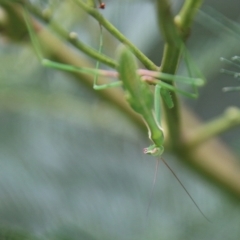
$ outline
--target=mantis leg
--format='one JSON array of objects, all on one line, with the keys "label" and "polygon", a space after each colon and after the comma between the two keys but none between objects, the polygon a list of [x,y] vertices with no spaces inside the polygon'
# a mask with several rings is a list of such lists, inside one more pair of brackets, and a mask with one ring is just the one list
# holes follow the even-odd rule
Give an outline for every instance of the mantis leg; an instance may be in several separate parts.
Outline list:
[{"label": "mantis leg", "polygon": [[161,118],[160,103],[161,99],[160,97],[161,93],[160,95],[161,89],[161,85],[157,84],[155,88],[154,99],[154,109],[156,120],[161,127]]},{"label": "mantis leg", "polygon": [[[97,83],[98,75],[109,77],[116,77],[116,73],[115,72],[100,70],[98,69],[99,65],[99,61],[97,61],[96,68],[96,69],[80,67],[65,64],[52,61],[48,59],[44,58],[41,50],[41,46],[37,37],[31,24],[31,20],[27,10],[24,10],[24,16],[25,20],[29,33],[32,44],[34,49],[41,64],[46,67],[53,68],[65,71],[74,72],[81,72],[79,73],[94,75],[94,79],[93,88],[96,90],[100,90],[112,87],[117,87],[122,85],[122,82],[120,81],[99,85]],[[101,53],[103,43],[102,38],[102,32],[101,30],[100,39],[100,43],[99,52]]]},{"label": "mantis leg", "polygon": [[205,81],[204,77],[203,76],[198,68],[194,63],[189,54],[184,44],[182,44],[183,58],[186,65],[189,77],[173,76],[163,73],[160,74],[159,78],[163,80],[178,82],[182,82],[183,83],[192,85],[193,92],[191,93],[182,90],[177,88],[174,86],[161,81],[156,81],[155,83],[161,86],[162,86],[161,93],[163,99],[169,108],[173,107],[173,103],[171,97],[171,96],[168,90],[180,93],[181,94],[190,98],[197,98],[198,96],[198,91],[197,87],[203,85]]},{"label": "mantis leg", "polygon": [[[97,81],[98,79],[99,74],[95,74],[93,85],[93,89],[96,90],[102,90],[107,88],[116,87],[122,86],[122,81],[118,81],[102,85],[98,85]],[[103,36],[102,27],[100,24],[100,34],[99,49],[99,53],[103,52],[102,51],[103,45]],[[96,63],[96,68],[94,69],[99,69],[100,62],[98,60]]]},{"label": "mantis leg", "polygon": [[[195,75],[196,76],[204,81],[203,84],[205,81],[205,79],[199,68],[194,63],[194,62],[191,58],[191,57],[188,51],[184,45],[183,46],[183,56],[188,72],[189,77],[194,79]],[[197,84],[196,86],[195,81],[192,81],[192,84],[191,84],[194,91],[194,98],[197,98],[199,94],[198,93]]]},{"label": "mantis leg", "polygon": [[160,85],[163,89],[167,89],[168,90],[177,92],[187,97],[192,98],[197,98],[198,96],[198,92],[189,93],[189,92],[179,89],[178,88],[173,86],[161,81],[158,81],[158,85]]}]

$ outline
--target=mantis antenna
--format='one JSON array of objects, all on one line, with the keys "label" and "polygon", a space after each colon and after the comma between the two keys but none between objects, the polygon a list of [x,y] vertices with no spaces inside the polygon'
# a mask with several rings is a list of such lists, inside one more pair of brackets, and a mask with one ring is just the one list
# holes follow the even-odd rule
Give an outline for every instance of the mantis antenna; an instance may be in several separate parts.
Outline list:
[{"label": "mantis antenna", "polygon": [[178,182],[189,197],[195,206],[199,211],[204,218],[209,222],[211,222],[206,216],[200,208],[196,202],[188,191],[184,185],[181,181],[176,174],[169,165],[164,159],[163,157],[158,158],[160,159],[156,159],[156,165],[154,175],[152,186],[151,190],[150,197],[147,209],[147,215],[148,215],[151,203],[153,196],[153,194],[157,178],[158,171],[160,160],[162,160],[165,165],[170,171]]},{"label": "mantis antenna", "polygon": [[184,190],[189,197],[197,208],[202,215],[207,221],[211,222],[202,211],[195,201],[186,188],[176,174],[167,163],[162,157],[160,159],[163,161],[166,166],[171,172],[174,176],[176,180],[177,180]]}]

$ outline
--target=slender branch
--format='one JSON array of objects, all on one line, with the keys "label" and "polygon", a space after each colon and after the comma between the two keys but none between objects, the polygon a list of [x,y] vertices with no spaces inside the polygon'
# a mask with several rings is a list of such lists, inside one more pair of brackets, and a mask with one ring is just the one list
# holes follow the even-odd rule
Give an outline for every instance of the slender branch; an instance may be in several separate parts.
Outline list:
[{"label": "slender branch", "polygon": [[201,6],[203,2],[203,0],[186,0],[183,5],[178,15],[174,18],[176,24],[181,31],[181,32],[183,39],[186,39],[189,35],[190,28],[197,12],[198,10]]},{"label": "slender branch", "polygon": [[186,148],[191,149],[191,151],[195,148],[201,144],[214,137],[235,127],[240,125],[240,111],[239,109],[235,107],[230,107],[232,108],[227,109],[225,113],[221,116],[205,124],[201,125],[201,127],[195,130],[194,129],[194,133],[188,140],[185,144]]},{"label": "slender branch", "polygon": [[216,185],[226,193],[227,193],[232,197],[239,201],[240,199],[240,169],[239,162],[233,154],[231,150],[227,148],[228,147],[217,138],[213,138],[203,143],[198,145],[192,149],[188,144],[192,141],[192,135],[195,130],[201,128],[201,123],[185,106],[182,110],[182,115],[183,119],[182,123],[182,127],[184,135],[182,137],[182,148],[178,152],[178,157],[180,157],[183,163],[194,169],[202,176],[207,180]]},{"label": "slender branch", "polygon": [[113,68],[117,68],[117,64],[114,60],[92,48],[86,44],[85,44],[81,41],[79,39],[76,34],[67,31],[58,24],[53,20],[52,21],[51,16],[42,12],[36,7],[30,4],[25,4],[26,8],[33,14],[39,18],[46,23],[50,23],[50,27],[57,33],[62,37],[68,41],[75,47],[90,57],[91,57]]},{"label": "slender branch", "polygon": [[74,0],[81,8],[93,17],[108,31],[116,38],[121,42],[129,47],[133,53],[146,68],[148,69],[157,71],[158,69],[158,67],[148,58],[129,40],[118,30],[106,19],[95,9],[89,6],[81,0]]}]

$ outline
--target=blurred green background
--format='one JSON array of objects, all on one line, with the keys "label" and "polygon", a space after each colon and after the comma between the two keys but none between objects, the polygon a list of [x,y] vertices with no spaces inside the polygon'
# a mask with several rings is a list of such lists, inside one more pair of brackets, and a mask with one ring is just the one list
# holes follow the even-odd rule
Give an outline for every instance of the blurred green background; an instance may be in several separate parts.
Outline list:
[{"label": "blurred green background", "polygon": [[[234,240],[240,237],[240,205],[228,196],[198,175],[188,169],[172,156],[164,153],[165,158],[194,198],[211,223],[204,219],[166,167],[161,163],[152,201],[148,215],[147,212],[155,166],[155,162],[151,157],[143,155],[142,149],[150,144],[147,135],[138,129],[136,125],[113,106],[96,95],[94,91],[74,81],[74,77],[62,72],[42,67],[39,63],[30,44],[26,41],[17,42],[11,41],[2,33],[0,40],[0,195],[0,228],[7,232],[5,236],[0,234],[0,240],[5,239],[16,231],[28,233],[39,239],[89,240],[106,239],[124,240],[133,239],[189,239],[194,240],[201,239]],[[236,36],[217,28],[209,28],[209,22],[204,23],[204,18],[199,16],[194,25],[188,45],[194,59],[207,78],[207,85],[200,90],[200,98],[196,100],[183,99],[200,118],[207,121],[221,114],[229,106],[239,106],[239,92],[223,93],[221,87],[238,85],[237,80],[218,72],[222,68],[230,68],[219,61],[220,56],[228,58],[239,53],[239,40]],[[154,1],[140,0],[106,0],[106,8],[102,13],[107,18],[157,64],[160,64],[161,57],[162,41],[157,27]],[[56,19],[66,29],[76,31],[86,43],[97,48],[99,36],[99,25],[86,15],[82,16],[80,10],[67,1],[56,1],[50,1]],[[238,22],[240,2],[236,0],[205,0],[203,11],[209,6],[231,19]],[[239,155],[240,132],[238,128],[220,136],[235,153]],[[118,43],[105,33],[104,52],[113,57]],[[43,9],[48,5],[48,1],[32,1]],[[172,1],[176,12],[183,1]],[[31,239],[20,234],[16,239]],[[185,70],[180,67],[179,74]]]}]

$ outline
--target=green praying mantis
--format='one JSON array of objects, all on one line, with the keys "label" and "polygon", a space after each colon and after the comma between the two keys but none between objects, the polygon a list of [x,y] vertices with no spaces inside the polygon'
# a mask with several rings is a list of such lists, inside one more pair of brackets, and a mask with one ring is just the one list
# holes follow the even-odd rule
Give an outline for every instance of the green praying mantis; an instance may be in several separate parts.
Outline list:
[{"label": "green praying mantis", "polygon": [[[41,62],[44,66],[61,70],[73,72],[79,72],[94,75],[93,86],[93,90],[100,90],[112,87],[122,87],[125,93],[126,100],[134,111],[138,113],[142,118],[148,130],[148,136],[152,144],[148,147],[144,149],[144,153],[152,156],[161,158],[182,186],[195,205],[204,217],[206,218],[184,186],[163,158],[161,157],[164,151],[164,131],[161,125],[160,96],[162,96],[163,100],[169,108],[174,107],[170,92],[173,91],[180,93],[188,97],[195,98],[198,96],[197,88],[203,85],[205,81],[200,73],[190,59],[189,55],[183,45],[184,58],[190,75],[190,77],[180,76],[142,69],[138,69],[134,55],[128,47],[123,45],[118,50],[118,58],[116,71],[99,70],[99,61],[97,61],[95,69],[72,66],[56,62],[43,58],[36,34],[35,35],[29,14],[28,14],[26,10],[24,15],[27,27],[29,31],[30,37],[34,47]],[[191,85],[194,89],[194,93],[187,92],[167,83],[167,81],[174,82],[180,82]],[[120,80],[102,85],[98,84],[98,75],[117,78]],[[99,52],[100,54],[102,51],[103,43],[102,28],[100,23],[99,23],[101,31],[100,37]],[[157,162],[153,186],[155,184],[159,160]],[[99,0],[99,8],[104,9],[106,5]],[[94,1],[87,1],[93,8],[97,8]],[[154,93],[149,85],[154,85]],[[72,38],[76,37],[76,34],[71,33]],[[197,71],[198,77],[192,77]]]}]

